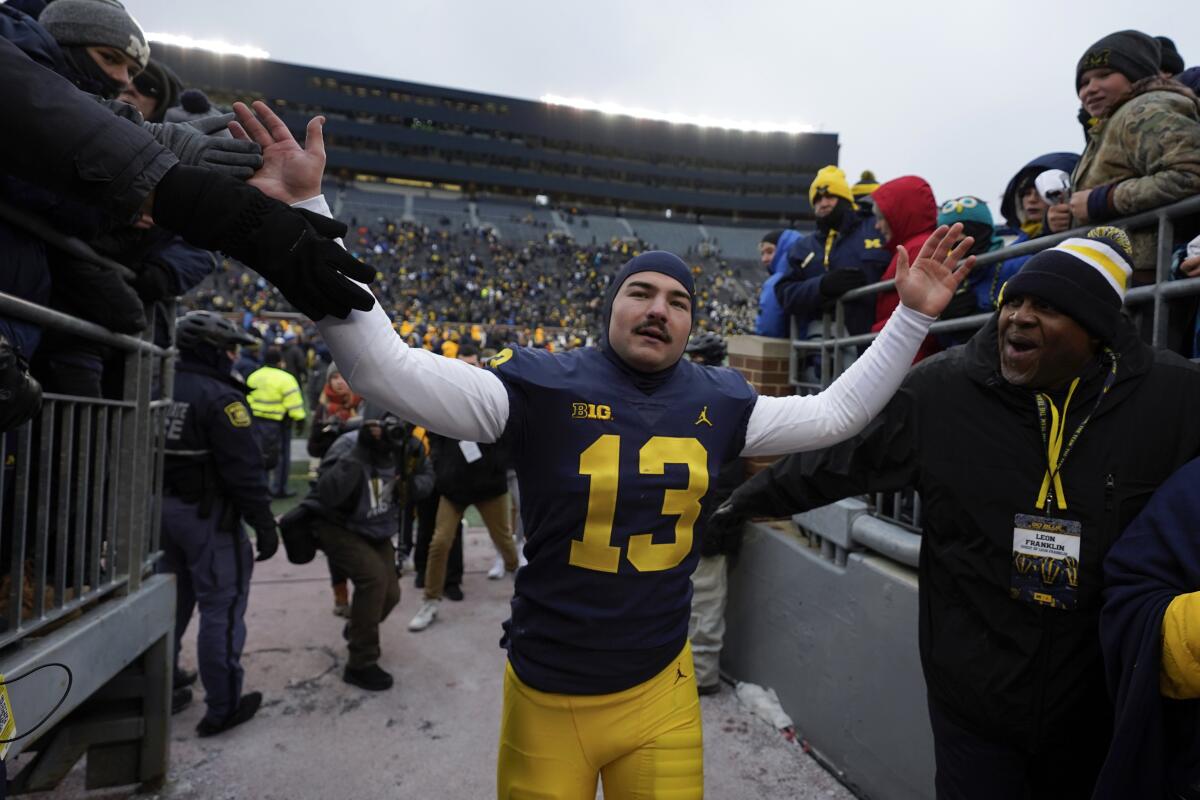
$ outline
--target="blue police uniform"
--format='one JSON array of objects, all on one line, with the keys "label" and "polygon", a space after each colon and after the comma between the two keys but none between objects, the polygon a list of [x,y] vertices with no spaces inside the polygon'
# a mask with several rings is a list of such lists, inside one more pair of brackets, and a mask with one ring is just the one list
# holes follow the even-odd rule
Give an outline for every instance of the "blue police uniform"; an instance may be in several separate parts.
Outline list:
[{"label": "blue police uniform", "polygon": [[207,718],[218,723],[236,710],[242,691],[243,670],[239,662],[246,636],[244,618],[254,560],[249,540],[241,523],[243,519],[258,531],[274,531],[274,520],[269,504],[261,451],[246,403],[245,386],[226,370],[185,349],[176,368],[174,398],[166,417],[166,451],[162,516],[163,554],[159,570],[177,575],[176,654],[194,607],[199,606],[198,668],[206,692]]},{"label": "blue police uniform", "polygon": [[580,349],[556,356],[537,349],[505,350],[490,363],[510,394],[510,416],[504,436],[512,440],[529,564],[517,572],[511,619],[506,624],[504,641],[512,668],[523,683],[543,692],[583,695],[616,693],[651,679],[679,656],[687,640],[691,593],[690,576],[696,566],[702,529],[710,511],[709,489],[723,465],[740,456],[756,394],[738,372],[680,361],[666,381],[649,395],[638,388],[608,354],[598,349]]}]

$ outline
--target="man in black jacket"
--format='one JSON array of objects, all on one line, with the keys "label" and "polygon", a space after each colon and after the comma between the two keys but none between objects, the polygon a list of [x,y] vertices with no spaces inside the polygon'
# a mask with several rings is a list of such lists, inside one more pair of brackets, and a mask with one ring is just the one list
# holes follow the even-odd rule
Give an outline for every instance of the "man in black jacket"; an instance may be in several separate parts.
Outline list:
[{"label": "man in black jacket", "polygon": [[[467,506],[475,505],[508,572],[515,572],[518,566],[518,558],[512,534],[507,485],[508,448],[503,441],[491,444],[458,441],[430,434],[431,450],[436,478],[436,489],[440,496],[433,539],[430,543],[425,569],[424,602],[408,626],[411,631],[424,630],[436,620],[443,592],[449,554]],[[471,345],[463,345],[459,352],[458,358],[480,367],[477,350]]]},{"label": "man in black jacket", "polygon": [[1098,634],[1104,554],[1161,482],[1200,452],[1200,370],[1175,354],[1148,348],[1120,309],[1131,268],[1127,237],[1116,228],[1102,228],[1033,257],[1006,286],[998,313],[970,342],[925,361],[912,371],[891,403],[857,438],[826,450],[790,456],[747,482],[717,513],[727,524],[750,515],[785,516],[859,494],[915,487],[922,497],[924,538],[920,562],[920,647],[934,732],[938,798],[1089,798],[1107,747],[1112,725]]}]

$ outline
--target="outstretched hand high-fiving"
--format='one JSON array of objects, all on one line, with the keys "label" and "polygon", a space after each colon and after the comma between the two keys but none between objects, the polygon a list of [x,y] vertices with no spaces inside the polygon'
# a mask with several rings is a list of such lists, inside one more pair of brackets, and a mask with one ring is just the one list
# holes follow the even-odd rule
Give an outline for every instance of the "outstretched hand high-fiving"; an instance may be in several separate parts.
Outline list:
[{"label": "outstretched hand high-fiving", "polygon": [[297,310],[316,321],[330,314],[344,319],[354,310],[370,311],[376,301],[371,293],[353,281],[370,282],[376,272],[350,255],[334,240],[346,234],[345,224],[289,205],[320,193],[320,182],[325,160],[319,117],[309,123],[306,147],[299,147],[282,121],[263,103],[254,104],[258,117],[240,102],[234,108],[240,122],[229,124],[234,137],[257,142],[263,149],[263,165],[246,184],[205,169],[178,165],[167,173],[155,189],[154,218],[198,247],[221,251],[251,267],[276,286]]},{"label": "outstretched hand high-fiving", "polygon": [[975,256],[966,257],[974,243],[974,238],[969,236],[959,241],[964,227],[958,222],[953,227],[940,226],[925,241],[915,261],[910,264],[907,250],[902,245],[897,253],[896,289],[904,306],[933,317],[940,315],[954,295],[957,288],[974,266]]},{"label": "outstretched hand high-fiving", "polygon": [[252,141],[262,148],[263,164],[247,182],[267,195],[290,205],[310,198],[321,193],[321,180],[326,160],[323,138],[324,116],[313,117],[307,125],[304,147],[299,145],[283,121],[263,101],[254,101],[253,109],[240,102],[233,104],[236,121],[230,123],[229,130],[235,139]]}]

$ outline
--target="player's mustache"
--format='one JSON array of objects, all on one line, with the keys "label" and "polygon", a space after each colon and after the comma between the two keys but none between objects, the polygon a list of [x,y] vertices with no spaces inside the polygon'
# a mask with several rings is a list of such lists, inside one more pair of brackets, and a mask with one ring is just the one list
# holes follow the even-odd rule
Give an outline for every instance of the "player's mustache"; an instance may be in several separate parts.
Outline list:
[{"label": "player's mustache", "polygon": [[651,322],[646,322],[637,326],[633,331],[635,335],[644,333],[648,331],[653,332],[666,343],[672,343],[672,337],[664,326]]}]

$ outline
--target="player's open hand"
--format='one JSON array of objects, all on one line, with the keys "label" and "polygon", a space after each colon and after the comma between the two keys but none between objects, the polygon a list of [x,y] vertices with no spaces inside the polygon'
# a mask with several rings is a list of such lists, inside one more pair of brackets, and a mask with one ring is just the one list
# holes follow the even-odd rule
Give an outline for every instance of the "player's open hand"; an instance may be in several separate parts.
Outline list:
[{"label": "player's open hand", "polygon": [[[974,243],[974,238],[969,236],[958,242],[963,230],[962,224],[956,223],[953,227],[939,226],[925,242],[915,261],[910,264],[907,250],[901,245],[897,253],[896,287],[902,303],[912,309],[934,317],[940,315],[950,301],[959,285],[974,266],[975,256],[966,257]],[[958,245],[950,247],[956,240]]]},{"label": "player's open hand", "polygon": [[312,118],[307,125],[305,145],[301,148],[283,121],[263,101],[254,101],[252,109],[239,101],[232,106],[238,121],[230,123],[229,128],[233,136],[238,139],[254,141],[262,147],[263,164],[247,182],[269,196],[291,205],[321,193],[321,179],[326,159],[322,130],[325,118],[321,116]]}]

